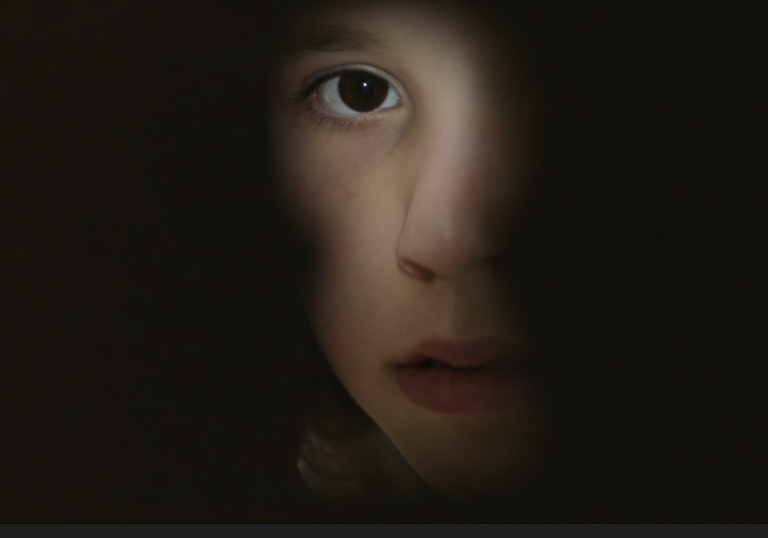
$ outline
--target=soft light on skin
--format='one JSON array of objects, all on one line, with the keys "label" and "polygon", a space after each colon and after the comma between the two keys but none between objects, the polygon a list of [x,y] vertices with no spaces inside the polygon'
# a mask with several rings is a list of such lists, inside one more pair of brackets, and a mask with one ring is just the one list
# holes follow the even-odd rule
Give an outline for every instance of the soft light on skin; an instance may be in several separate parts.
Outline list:
[{"label": "soft light on skin", "polygon": [[[468,14],[431,5],[388,2],[344,9],[324,7],[299,24],[297,34],[330,28],[364,35],[364,39],[341,39],[298,52],[280,67],[274,94],[273,137],[278,184],[287,205],[306,232],[316,254],[309,310],[317,339],[332,368],[350,394],[388,436],[419,475],[440,492],[459,499],[510,487],[530,466],[538,424],[537,397],[532,389],[520,405],[495,413],[460,415],[438,414],[419,407],[405,397],[395,381],[395,365],[408,351],[425,339],[438,338],[459,342],[491,336],[524,343],[526,337],[514,306],[514,286],[496,266],[526,180],[526,110],[515,80],[514,65],[481,23]],[[311,96],[299,103],[294,97],[314,75],[345,64],[373,67],[401,94],[398,106],[366,113],[343,123],[322,117]]]}]

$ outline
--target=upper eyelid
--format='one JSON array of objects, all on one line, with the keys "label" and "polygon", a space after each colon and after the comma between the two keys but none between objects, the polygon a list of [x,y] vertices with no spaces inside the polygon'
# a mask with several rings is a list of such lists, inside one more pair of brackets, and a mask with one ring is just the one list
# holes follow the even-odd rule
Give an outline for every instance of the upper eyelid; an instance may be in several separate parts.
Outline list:
[{"label": "upper eyelid", "polygon": [[393,76],[387,72],[379,68],[364,64],[346,64],[332,67],[313,74],[302,81],[302,88],[296,96],[297,100],[303,100],[307,98],[318,85],[322,83],[346,72],[355,71],[364,71],[370,73],[383,79],[393,86],[402,98],[405,92],[401,83]]}]

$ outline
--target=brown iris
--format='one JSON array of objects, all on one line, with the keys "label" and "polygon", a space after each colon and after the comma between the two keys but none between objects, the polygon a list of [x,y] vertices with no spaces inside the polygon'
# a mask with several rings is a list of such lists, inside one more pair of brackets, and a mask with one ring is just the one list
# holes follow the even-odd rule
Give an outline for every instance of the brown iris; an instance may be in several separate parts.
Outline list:
[{"label": "brown iris", "polygon": [[365,72],[359,71],[344,72],[340,77],[338,88],[339,94],[343,102],[351,109],[358,112],[368,112],[377,108],[383,103],[387,96],[389,89],[389,85],[385,80]]}]

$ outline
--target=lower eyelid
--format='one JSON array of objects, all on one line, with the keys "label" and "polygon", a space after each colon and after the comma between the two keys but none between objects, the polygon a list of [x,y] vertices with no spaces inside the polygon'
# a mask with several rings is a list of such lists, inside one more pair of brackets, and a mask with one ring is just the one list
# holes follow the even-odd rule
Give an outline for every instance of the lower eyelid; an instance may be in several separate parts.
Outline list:
[{"label": "lower eyelid", "polygon": [[383,114],[400,106],[400,99],[397,105],[383,109],[379,109],[366,113],[351,115],[340,115],[334,114],[324,109],[318,101],[316,92],[313,92],[309,99],[304,102],[304,107],[311,116],[313,121],[320,125],[330,126],[336,128],[342,128],[346,129],[357,128],[362,128],[383,119]]},{"label": "lower eyelid", "polygon": [[321,108],[315,97],[314,93],[305,103],[305,109],[309,113],[312,120],[318,125],[335,128],[348,129],[358,127],[362,127],[378,119],[377,115],[373,115],[373,113],[356,115],[343,116],[333,115],[325,111],[321,111]]}]

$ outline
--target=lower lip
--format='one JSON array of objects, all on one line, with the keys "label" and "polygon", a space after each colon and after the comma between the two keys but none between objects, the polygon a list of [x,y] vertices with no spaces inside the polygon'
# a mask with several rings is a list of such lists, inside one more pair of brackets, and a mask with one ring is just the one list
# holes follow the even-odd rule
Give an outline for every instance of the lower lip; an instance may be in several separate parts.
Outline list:
[{"label": "lower lip", "polygon": [[444,414],[470,414],[491,413],[511,408],[520,405],[524,398],[525,384],[524,379],[520,372],[511,368],[468,370],[446,367],[426,367],[422,365],[396,367],[396,380],[400,388],[409,400],[419,406],[433,412]]}]

